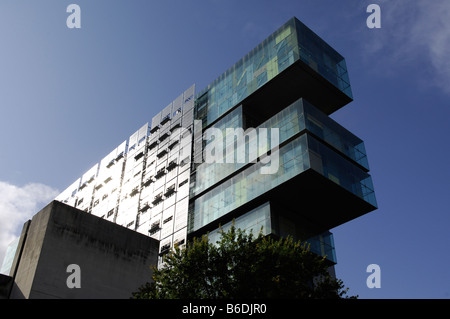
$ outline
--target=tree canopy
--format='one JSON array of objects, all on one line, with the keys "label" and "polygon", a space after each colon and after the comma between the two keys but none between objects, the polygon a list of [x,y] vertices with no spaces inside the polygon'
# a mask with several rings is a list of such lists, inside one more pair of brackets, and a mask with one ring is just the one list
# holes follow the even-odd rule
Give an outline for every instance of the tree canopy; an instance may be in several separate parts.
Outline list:
[{"label": "tree canopy", "polygon": [[279,298],[347,298],[348,288],[344,288],[343,282],[331,276],[327,270],[328,266],[325,258],[310,252],[306,242],[295,242],[291,237],[279,239],[263,236],[261,232],[255,237],[251,232],[247,233],[232,226],[230,230],[226,232],[222,231],[220,238],[216,243],[211,243],[206,236],[195,239],[182,248],[177,246],[164,256],[165,266],[160,269],[153,267],[153,282],[144,284],[138,291],[133,293],[132,298],[139,299],[190,299]]}]

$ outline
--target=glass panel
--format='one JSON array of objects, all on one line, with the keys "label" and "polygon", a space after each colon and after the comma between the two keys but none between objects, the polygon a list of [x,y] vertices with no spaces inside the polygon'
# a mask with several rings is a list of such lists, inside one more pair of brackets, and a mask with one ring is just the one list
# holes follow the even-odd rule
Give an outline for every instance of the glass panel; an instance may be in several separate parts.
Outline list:
[{"label": "glass panel", "polygon": [[325,78],[348,96],[353,99],[345,60],[342,56],[311,30],[298,20],[295,18],[296,34],[298,38],[298,42],[300,59]]},{"label": "glass panel", "polygon": [[[264,141],[261,134],[257,142],[253,140],[253,145],[249,146],[249,141],[246,139],[244,148],[245,152],[245,162],[238,162],[236,156],[234,163],[219,163],[203,163],[196,168],[196,180],[195,184],[191,185],[191,196],[198,194],[231,174],[246,165],[251,161],[249,153],[253,147],[257,147],[257,156],[263,155],[275,145],[271,145],[271,129],[279,129],[279,143],[282,143],[305,128],[301,102],[300,99],[286,108],[256,128],[257,133],[263,128],[267,129],[267,137]],[[225,128],[236,128],[242,125],[242,116],[240,112],[240,107],[235,110],[214,125],[214,128],[218,128],[225,132]],[[240,120],[234,119],[237,115]],[[224,133],[225,141],[227,135]],[[231,117],[235,121],[230,121]],[[224,146],[224,156],[226,155]]]},{"label": "glass panel", "polygon": [[[193,209],[190,211],[191,216],[190,231],[194,231],[205,225],[226,214],[238,207],[304,171],[309,168],[309,162],[307,154],[306,141],[306,135],[303,135],[279,149],[279,167],[277,172],[273,174],[260,174],[260,168],[264,165],[260,162],[256,163],[213,189],[195,200]],[[265,164],[270,165],[271,163]]]},{"label": "glass panel", "polygon": [[352,99],[352,94],[345,60],[341,55],[296,18],[292,18],[235,64],[198,94],[195,105],[195,118],[203,121],[203,127],[208,126],[229,110],[295,62],[300,59]]},{"label": "glass panel", "polygon": [[[306,129],[367,169],[369,169],[363,141],[344,128],[305,100],[300,99],[284,109],[257,127],[256,132],[263,128],[267,128],[267,139],[259,138],[257,142],[258,151],[257,152],[258,156],[262,155],[272,148],[270,138],[272,129],[279,129],[279,142],[280,144],[292,137],[296,134]],[[192,185],[191,192],[191,196],[195,196],[209,187],[220,181],[250,162],[249,152],[251,148],[257,145],[249,146],[248,140],[245,141],[245,163],[239,162],[235,159],[234,163],[225,163],[226,143],[224,142],[223,155],[224,153],[223,163],[202,163],[196,169],[196,182]],[[225,141],[228,141],[226,133],[226,128],[239,128],[242,124],[241,106],[237,108],[214,125],[214,127],[222,130]]]},{"label": "glass panel", "polygon": [[[255,237],[256,237],[262,229],[262,235],[267,235],[271,233],[270,206],[268,202],[239,217],[235,219],[234,223],[236,228],[243,230],[248,233],[249,233],[251,230]],[[220,239],[220,229],[218,228],[208,234],[208,238],[210,242],[215,243]],[[222,226],[222,230],[226,232],[231,228],[232,222],[228,222],[228,223]]]},{"label": "glass panel", "polygon": [[303,109],[306,114],[305,119],[305,124],[307,129],[319,138],[323,140],[331,145],[341,152],[355,161],[368,170],[369,168],[367,157],[363,141],[343,127],[305,100],[303,100]]},{"label": "glass panel", "polygon": [[0,274],[8,275],[9,276],[13,261],[16,253],[20,238],[17,238],[9,244],[6,250],[2,265],[1,266],[0,270]]},{"label": "glass panel", "polygon": [[376,207],[377,207],[371,176],[345,158],[329,148],[310,135],[308,135],[308,146],[310,157],[312,153],[314,158],[311,158],[311,168],[315,170],[332,181],[346,189]]},{"label": "glass panel", "polygon": [[314,170],[376,207],[377,206],[372,183],[370,175],[336,152],[323,144],[309,134],[304,134],[279,149],[279,170],[273,174],[261,174],[260,169],[263,165],[259,162],[249,167],[196,199],[190,212],[191,216],[190,231],[194,231],[202,227],[271,189],[281,184],[311,167]]},{"label": "glass panel", "polygon": [[326,256],[327,259],[337,264],[333,234],[328,231],[323,233],[316,236],[310,238],[306,240],[310,246],[310,251],[318,255],[322,256]]},{"label": "glass panel", "polygon": [[196,119],[202,119],[204,127],[210,124],[231,108],[239,103],[298,59],[298,50],[294,19],[292,19],[276,31],[218,78],[214,81],[206,88],[198,94],[198,98],[196,102]]}]

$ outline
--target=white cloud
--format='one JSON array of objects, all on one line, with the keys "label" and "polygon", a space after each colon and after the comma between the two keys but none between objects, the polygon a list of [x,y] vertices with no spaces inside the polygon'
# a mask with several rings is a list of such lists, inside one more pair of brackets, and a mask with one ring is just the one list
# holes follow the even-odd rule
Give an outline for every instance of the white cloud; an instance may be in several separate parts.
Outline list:
[{"label": "white cloud", "polygon": [[57,196],[59,193],[57,190],[45,185],[37,183],[31,183],[24,186],[20,187],[4,182],[0,182],[0,265],[1,265],[7,246],[15,239],[19,236],[22,229],[23,224]]},{"label": "white cloud", "polygon": [[437,86],[445,92],[450,94],[450,0],[437,0],[433,1],[423,0],[412,1],[400,0],[393,1],[380,0],[382,28],[377,30],[370,30],[370,35],[363,44],[372,61],[375,54],[378,61],[383,64],[387,62],[394,67],[389,70],[383,67],[378,69],[383,72],[395,72],[397,66],[405,66],[413,68],[421,78],[420,84]]}]

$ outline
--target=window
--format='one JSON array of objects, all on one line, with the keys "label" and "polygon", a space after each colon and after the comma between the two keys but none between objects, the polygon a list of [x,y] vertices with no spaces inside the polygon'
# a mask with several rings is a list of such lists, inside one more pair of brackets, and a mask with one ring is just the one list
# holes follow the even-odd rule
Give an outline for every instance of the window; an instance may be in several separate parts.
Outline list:
[{"label": "window", "polygon": [[186,103],[190,101],[193,97],[193,95],[190,96],[186,99],[185,99],[184,103]]},{"label": "window", "polygon": [[160,256],[162,256],[169,252],[171,244],[170,246],[170,243],[166,243],[168,244],[163,245],[161,248]]},{"label": "window", "polygon": [[170,151],[171,150],[178,144],[178,140],[173,141],[168,147]]},{"label": "window", "polygon": [[164,195],[167,198],[174,194],[175,192],[175,184],[172,185],[166,189],[166,191]]},{"label": "window", "polygon": [[145,213],[150,207],[149,203],[147,202],[145,202],[142,206],[139,211],[143,213]]},{"label": "window", "polygon": [[165,116],[160,123],[162,125],[163,125],[170,121],[171,120],[170,115],[170,114],[166,116]]},{"label": "window", "polygon": [[139,193],[139,186],[135,186],[137,187],[133,188],[130,194],[131,197],[133,197]]},{"label": "window", "polygon": [[177,109],[173,114],[173,116],[174,116],[181,113],[181,107]]},{"label": "window", "polygon": [[156,147],[158,144],[159,143],[157,139],[156,141],[155,141],[149,145],[148,149],[149,147],[149,151],[150,150]]},{"label": "window", "polygon": [[156,206],[157,205],[163,201],[162,197],[162,193],[161,193],[156,196],[155,197],[152,203],[152,204]]},{"label": "window", "polygon": [[157,156],[158,158],[162,158],[164,155],[168,153],[167,149],[162,150],[159,154],[158,152]]},{"label": "window", "polygon": [[166,132],[160,136],[159,139],[161,142],[165,140],[165,139],[171,135],[171,134],[170,132]]},{"label": "window", "polygon": [[173,219],[173,216],[171,216],[167,218],[163,221],[163,224],[165,224]]},{"label": "window", "polygon": [[145,140],[146,138],[146,136],[142,137],[138,142],[138,144],[139,144]]},{"label": "window", "polygon": [[172,128],[171,126],[170,130],[173,134],[173,131],[177,130],[176,129],[181,127],[181,125],[182,124],[179,123],[175,124]]},{"label": "window", "polygon": [[159,125],[158,125],[154,127],[150,130],[150,134],[151,132],[152,134],[159,130]]},{"label": "window", "polygon": [[115,209],[110,209],[112,210],[108,211],[107,216],[108,219],[112,214],[113,216],[114,210]]},{"label": "window", "polygon": [[165,172],[165,168],[166,167],[162,168],[155,174],[155,178],[158,179],[162,177],[163,175],[164,177]]},{"label": "window", "polygon": [[182,167],[186,165],[186,164],[190,162],[190,160],[189,156],[187,157],[180,162],[180,166]]},{"label": "window", "polygon": [[181,187],[187,183],[188,183],[188,179],[187,179],[183,181],[179,184],[179,187]]},{"label": "window", "polygon": [[170,162],[167,167],[167,171],[170,171],[174,169],[177,165],[176,160],[174,160]]},{"label": "window", "polygon": [[174,245],[183,245],[185,241],[184,239],[180,240],[175,241]]},{"label": "window", "polygon": [[150,185],[153,181],[153,176],[151,176],[145,180],[143,184],[143,187],[146,187]]},{"label": "window", "polygon": [[135,160],[137,161],[144,156],[144,152],[142,151],[140,152],[136,155],[134,157]]},{"label": "window", "polygon": [[158,221],[153,223],[152,222],[151,228],[150,226],[149,233],[150,235],[154,235],[156,232],[160,230],[160,222]]},{"label": "window", "polygon": [[123,150],[116,158],[116,161],[120,160],[123,156],[124,154]]}]

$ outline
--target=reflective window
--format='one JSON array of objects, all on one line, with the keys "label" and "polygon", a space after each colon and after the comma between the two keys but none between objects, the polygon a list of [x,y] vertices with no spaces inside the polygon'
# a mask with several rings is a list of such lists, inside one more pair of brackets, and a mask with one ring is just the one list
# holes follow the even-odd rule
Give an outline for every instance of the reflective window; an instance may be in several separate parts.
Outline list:
[{"label": "reflective window", "polygon": [[195,118],[202,120],[204,127],[212,123],[230,109],[238,104],[297,60],[301,60],[310,67],[351,98],[352,96],[345,60],[341,55],[296,18],[292,18],[224,73],[215,80],[197,95],[195,111]]},{"label": "reflective window", "polygon": [[308,134],[303,134],[279,149],[279,167],[277,172],[273,174],[261,174],[260,169],[263,165],[259,162],[249,167],[210,190],[196,199],[190,212],[191,216],[190,231],[194,231],[235,209],[245,203],[255,198],[306,170],[311,168],[374,206],[377,206],[371,178],[366,172],[327,146]]},{"label": "reflective window", "polygon": [[368,170],[369,168],[364,142],[332,119],[305,100],[303,100],[303,111],[306,115],[304,118],[306,128],[316,136],[329,144]]},{"label": "reflective window", "polygon": [[209,125],[231,108],[239,103],[298,59],[298,49],[296,36],[294,19],[292,19],[281,27],[254,49],[250,52],[202,91],[198,95],[196,102],[196,114],[195,118],[203,120],[204,126]]},{"label": "reflective window", "polygon": [[377,205],[372,180],[370,175],[325,145],[315,138],[308,134],[308,148],[310,151],[310,162],[311,168],[320,173],[327,178],[361,198],[376,207]]},{"label": "reflective window", "polygon": [[307,152],[306,135],[303,135],[279,149],[279,167],[277,172],[273,174],[260,174],[260,168],[264,165],[260,162],[255,164],[229,179],[205,194],[195,200],[192,215],[192,221],[190,224],[190,231],[194,231],[220,217],[243,204],[282,183],[310,167]]},{"label": "reflective window", "polygon": [[[258,157],[264,154],[275,145],[271,145],[270,130],[275,129],[279,129],[279,143],[281,144],[290,138],[306,129],[344,154],[368,170],[369,169],[363,141],[340,125],[325,114],[303,99],[299,99],[257,127],[256,131],[262,128],[267,128],[267,139],[259,138],[257,142],[258,149],[257,153]],[[225,163],[226,147],[224,142],[223,157],[223,163],[203,163],[197,166],[195,173],[195,180],[191,186],[191,197],[198,194],[227,177],[250,162],[249,152],[251,147],[256,145],[249,146],[249,141],[245,140],[245,147],[241,148],[245,151],[245,164],[236,160],[232,163]],[[222,130],[225,141],[227,141],[225,131],[226,128],[235,128],[242,124],[242,118],[241,107],[238,107],[215,124],[214,127]]]},{"label": "reflective window", "polygon": [[306,240],[310,246],[310,251],[318,255],[327,257],[327,259],[337,264],[333,234],[328,231],[323,233],[316,236],[310,238]]},{"label": "reflective window", "polygon": [[[252,232],[256,238],[261,230],[263,235],[267,235],[271,233],[270,206],[268,202],[264,204],[239,217],[234,220],[234,226],[238,229],[240,229],[248,233]],[[209,242],[216,243],[220,238],[220,231],[228,232],[231,227],[233,222],[229,222],[220,228],[210,232],[208,235]]]}]

